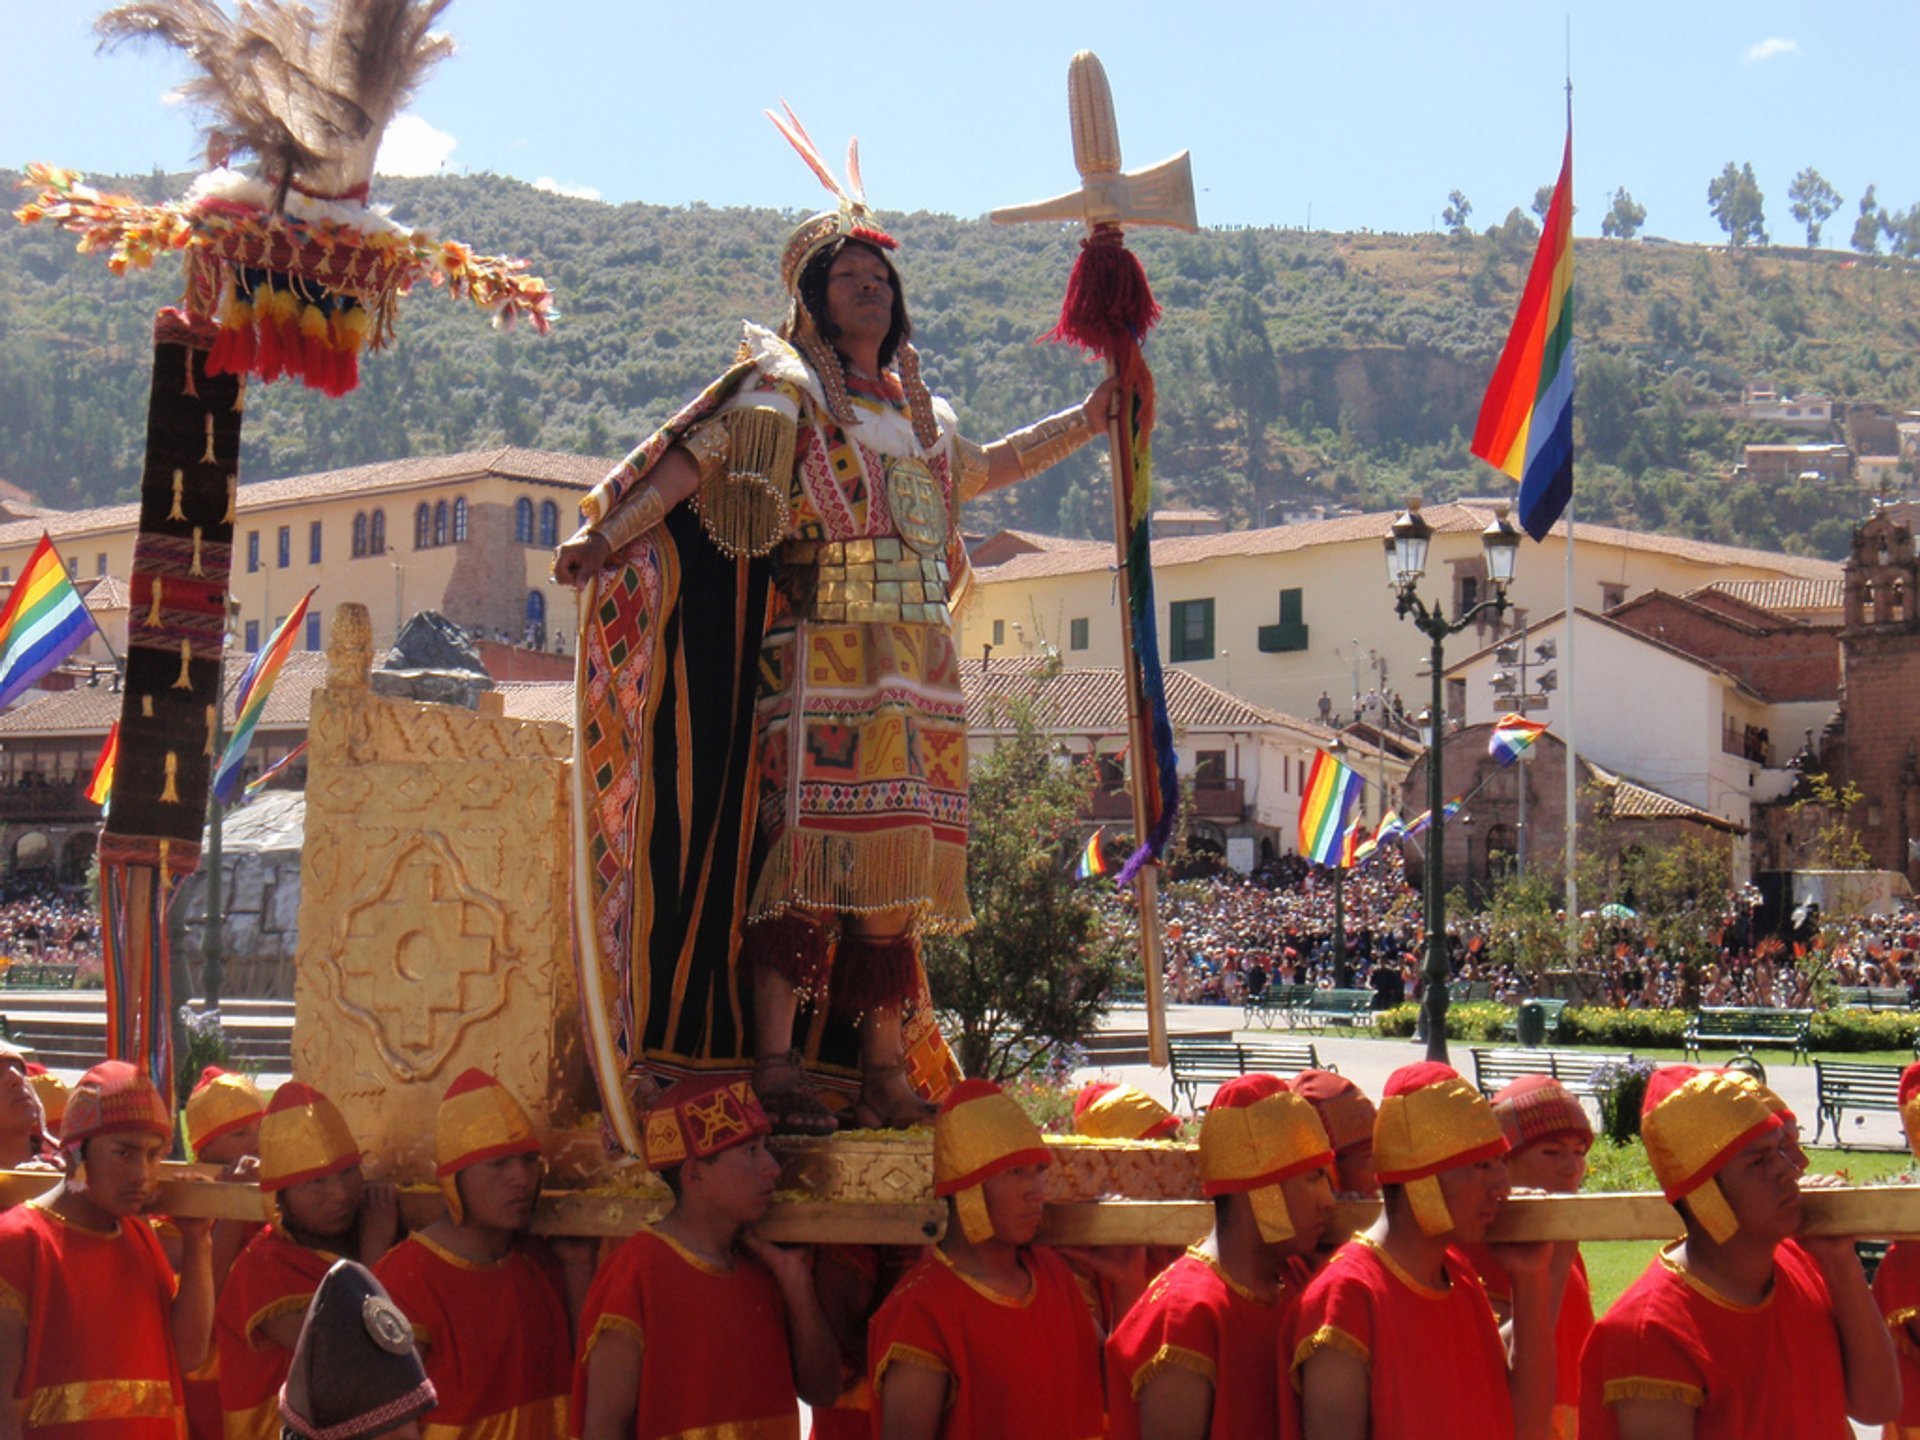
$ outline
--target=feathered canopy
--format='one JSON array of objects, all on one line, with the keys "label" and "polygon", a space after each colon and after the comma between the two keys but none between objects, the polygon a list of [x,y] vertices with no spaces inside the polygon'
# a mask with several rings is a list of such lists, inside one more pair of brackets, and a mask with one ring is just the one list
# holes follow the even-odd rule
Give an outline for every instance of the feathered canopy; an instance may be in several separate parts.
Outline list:
[{"label": "feathered canopy", "polygon": [[224,151],[251,151],[284,192],[288,183],[326,197],[364,198],[383,132],[435,64],[453,51],[451,38],[430,29],[452,0],[335,0],[320,14],[296,0],[239,0],[232,13],[214,0],[143,0],[116,6],[99,17],[95,24],[105,46],[131,39],[156,38],[186,53],[200,72],[181,85],[179,93],[208,116],[213,162],[224,163]]}]

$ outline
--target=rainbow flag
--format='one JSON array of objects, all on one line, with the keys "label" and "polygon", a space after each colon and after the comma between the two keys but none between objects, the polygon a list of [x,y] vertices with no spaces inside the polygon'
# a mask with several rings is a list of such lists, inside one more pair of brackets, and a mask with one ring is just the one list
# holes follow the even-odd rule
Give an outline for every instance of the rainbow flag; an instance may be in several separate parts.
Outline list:
[{"label": "rainbow flag", "polygon": [[1318,751],[1308,775],[1299,814],[1300,853],[1313,863],[1332,866],[1340,859],[1350,816],[1361,795],[1363,782],[1359,774],[1324,751]]},{"label": "rainbow flag", "polygon": [[[1362,834],[1363,826],[1357,815],[1348,825],[1342,837],[1339,860],[1339,869],[1354,869],[1361,861]],[[1365,842],[1369,847],[1368,853],[1371,853],[1371,837]]]},{"label": "rainbow flag", "polygon": [[116,720],[110,728],[84,794],[84,798],[97,805],[106,806],[110,797],[119,748],[119,724]]},{"label": "rainbow flag", "polygon": [[309,741],[303,740],[286,755],[253,780],[246,783],[244,795],[246,800],[252,800],[308,750]]},{"label": "rainbow flag", "polygon": [[0,613],[0,707],[5,707],[66,659],[97,628],[49,537],[44,531]]},{"label": "rainbow flag", "polygon": [[212,789],[222,805],[231,805],[240,789],[245,757],[266,702],[288,654],[293,649],[314,591],[310,589],[281,624],[266,647],[255,653],[241,677],[235,696],[235,725],[216,771]]},{"label": "rainbow flag", "polygon": [[1573,404],[1574,396],[1572,194],[1571,124],[1569,120],[1562,165],[1530,273],[1502,354],[1484,396],[1471,447],[1473,453],[1521,483],[1518,512],[1520,524],[1537,542],[1543,539],[1570,501],[1573,475]]},{"label": "rainbow flag", "polygon": [[1093,832],[1076,863],[1074,874],[1076,879],[1087,879],[1107,874],[1107,869],[1101,850],[1102,826]]},{"label": "rainbow flag", "polygon": [[1489,754],[1503,767],[1514,763],[1548,728],[1546,723],[1529,721],[1523,715],[1510,713],[1497,722],[1489,739]]},{"label": "rainbow flag", "polygon": [[[1403,833],[1406,838],[1414,838],[1424,833],[1431,823],[1431,811],[1426,809],[1405,826]],[[1464,801],[1461,797],[1444,802],[1442,809],[1442,820],[1451,820],[1462,808]]]}]

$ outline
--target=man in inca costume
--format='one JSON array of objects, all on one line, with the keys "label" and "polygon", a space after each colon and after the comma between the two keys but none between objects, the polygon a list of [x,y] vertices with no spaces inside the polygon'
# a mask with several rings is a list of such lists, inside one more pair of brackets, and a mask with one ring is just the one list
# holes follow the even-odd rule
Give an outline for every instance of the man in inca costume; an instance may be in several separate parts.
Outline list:
[{"label": "man in inca costume", "polygon": [[841,202],[795,229],[780,262],[790,310],[777,333],[749,324],[733,369],[627,458],[584,502],[585,525],[558,550],[556,577],[590,587],[584,606],[576,764],[576,922],[590,1039],[615,1135],[637,1152],[614,1095],[680,1073],[752,1058],[755,1090],[780,1129],[824,1134],[838,1123],[816,1082],[860,1079],[852,1123],[893,1127],[930,1119],[931,1067],[918,1063],[910,1014],[926,1006],[919,937],[968,927],[965,705],[949,608],[965,578],[958,523],[962,501],[1039,473],[1106,428],[1107,386],[1078,406],[984,448],[959,436],[953,411],[923,385],[890,238],[865,205],[854,150],[843,189],[790,114],[777,123]]}]

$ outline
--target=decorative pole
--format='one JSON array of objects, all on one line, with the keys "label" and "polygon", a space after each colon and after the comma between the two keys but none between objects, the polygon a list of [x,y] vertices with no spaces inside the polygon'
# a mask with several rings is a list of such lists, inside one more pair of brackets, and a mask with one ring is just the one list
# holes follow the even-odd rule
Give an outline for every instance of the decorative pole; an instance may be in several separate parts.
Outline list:
[{"label": "decorative pole", "polygon": [[995,223],[1083,221],[1089,230],[1069,280],[1059,324],[1047,338],[1074,344],[1106,360],[1109,376],[1119,380],[1118,402],[1109,416],[1116,546],[1129,713],[1130,778],[1137,846],[1117,878],[1136,887],[1151,1063],[1169,1065],[1157,900],[1157,866],[1180,806],[1175,756],[1161,677],[1151,573],[1150,530],[1151,469],[1149,440],[1154,416],[1153,381],[1139,346],[1160,314],[1143,271],[1124,243],[1124,225],[1153,225],[1198,230],[1188,153],[1143,170],[1123,173],[1117,125],[1107,80],[1097,56],[1082,50],[1069,65],[1068,90],[1073,146],[1081,187],[1051,200],[992,211]]}]

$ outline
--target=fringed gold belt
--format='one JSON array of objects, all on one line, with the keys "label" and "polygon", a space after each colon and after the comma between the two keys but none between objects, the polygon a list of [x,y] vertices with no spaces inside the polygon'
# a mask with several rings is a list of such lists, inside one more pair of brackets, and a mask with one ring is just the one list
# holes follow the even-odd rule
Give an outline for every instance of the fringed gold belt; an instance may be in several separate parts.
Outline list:
[{"label": "fringed gold belt", "polygon": [[899,623],[946,624],[948,572],[944,558],[917,555],[898,537],[849,541],[787,541],[777,551],[780,588],[801,618],[824,623]]}]

